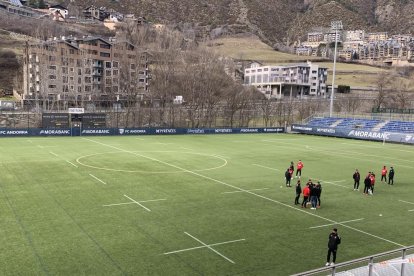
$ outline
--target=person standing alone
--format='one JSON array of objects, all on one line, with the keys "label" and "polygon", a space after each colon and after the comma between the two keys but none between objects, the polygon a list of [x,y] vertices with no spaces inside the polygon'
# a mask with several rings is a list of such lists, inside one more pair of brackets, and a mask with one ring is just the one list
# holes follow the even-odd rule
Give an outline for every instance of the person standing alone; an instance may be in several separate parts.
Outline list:
[{"label": "person standing alone", "polygon": [[303,163],[300,159],[299,162],[297,164],[296,176],[297,178],[299,174],[299,178],[301,178],[301,172],[303,167]]},{"label": "person standing alone", "polygon": [[390,169],[388,177],[388,184],[393,185],[394,171],[393,167],[390,167]]},{"label": "person standing alone", "polygon": [[360,174],[358,170],[359,169],[356,169],[353,175],[354,183],[354,191],[357,190],[359,190]]},{"label": "person standing alone", "polygon": [[383,166],[383,169],[381,171],[381,182],[383,182],[384,178],[386,183],[387,181],[387,170],[386,166]]},{"label": "person standing alone", "polygon": [[[330,234],[328,240],[328,249],[326,266],[333,265],[334,265],[336,261],[336,257],[338,246],[341,242],[341,239],[337,232],[337,230],[335,227]],[[333,257],[331,263],[330,261],[331,253]]]}]

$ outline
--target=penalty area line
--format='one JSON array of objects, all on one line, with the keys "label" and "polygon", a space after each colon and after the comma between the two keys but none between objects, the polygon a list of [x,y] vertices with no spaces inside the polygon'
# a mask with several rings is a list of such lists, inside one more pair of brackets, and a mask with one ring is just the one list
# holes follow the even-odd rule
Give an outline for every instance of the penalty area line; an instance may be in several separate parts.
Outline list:
[{"label": "penalty area line", "polygon": [[265,166],[257,164],[251,164],[254,166],[265,168],[271,170],[279,171],[281,170],[277,169]]},{"label": "penalty area line", "polygon": [[65,160],[66,162],[77,168],[78,168],[78,166],[71,162],[67,160]]},{"label": "penalty area line", "polygon": [[48,152],[56,157],[59,157],[57,154],[51,151]]},{"label": "penalty area line", "polygon": [[[319,228],[328,226],[335,225],[335,223],[330,223],[332,224],[326,224],[317,226],[309,227],[311,229]],[[364,220],[364,218],[361,218],[359,219],[350,220],[346,221],[338,222],[339,223],[345,224],[344,223],[359,221]]]},{"label": "penalty area line", "polygon": [[106,184],[108,183],[106,183],[100,179],[95,176],[91,174],[89,174],[90,176],[103,184],[107,185]]}]

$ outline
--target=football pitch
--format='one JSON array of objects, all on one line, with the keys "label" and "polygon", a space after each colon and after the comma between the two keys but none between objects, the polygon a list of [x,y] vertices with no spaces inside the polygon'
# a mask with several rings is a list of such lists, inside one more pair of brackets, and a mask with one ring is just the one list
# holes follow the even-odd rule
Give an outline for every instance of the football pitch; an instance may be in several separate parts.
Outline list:
[{"label": "football pitch", "polygon": [[[0,138],[0,215],[1,227],[0,274],[6,275],[287,275],[325,266],[328,236],[334,226],[342,239],[337,258],[338,263],[414,244],[413,226],[414,212],[414,148],[409,146],[323,137],[288,134],[244,134],[238,135],[216,135],[40,138]],[[321,208],[316,210],[304,209],[294,205],[295,188],[285,187],[284,173],[292,160],[296,163],[300,158],[304,163],[302,182],[312,179],[322,181]],[[374,196],[362,195],[363,179],[369,170],[377,174]],[[380,171],[383,165],[395,167],[394,186],[380,182]],[[361,191],[353,191],[352,175],[356,167],[361,171]]]}]

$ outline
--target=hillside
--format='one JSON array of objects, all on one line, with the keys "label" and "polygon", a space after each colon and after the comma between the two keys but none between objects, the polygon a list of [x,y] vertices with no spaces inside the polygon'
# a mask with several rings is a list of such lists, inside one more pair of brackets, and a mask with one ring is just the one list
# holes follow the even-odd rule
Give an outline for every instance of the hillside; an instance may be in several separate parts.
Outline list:
[{"label": "hillside", "polygon": [[346,29],[361,28],[371,31],[388,31],[392,33],[414,33],[414,12],[414,1],[400,0],[339,0],[335,1],[323,0],[186,0],[176,1],[154,0],[89,0],[85,1],[75,0],[71,2],[83,7],[90,4],[110,7],[125,13],[133,13],[147,17],[150,21],[159,23],[174,24],[180,27],[184,26],[193,28],[203,35],[216,28],[226,26],[225,31],[235,33],[248,31],[258,35],[264,41],[271,45],[278,45],[289,44],[298,39],[303,39],[305,33],[316,27],[324,26],[328,28],[331,20],[342,20]]}]

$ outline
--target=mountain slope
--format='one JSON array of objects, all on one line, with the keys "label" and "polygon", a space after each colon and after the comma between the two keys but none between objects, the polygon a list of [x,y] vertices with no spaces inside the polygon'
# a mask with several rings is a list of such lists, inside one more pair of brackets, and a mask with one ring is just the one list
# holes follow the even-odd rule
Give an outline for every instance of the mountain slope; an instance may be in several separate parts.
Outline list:
[{"label": "mountain slope", "polygon": [[75,0],[71,2],[84,7],[89,4],[110,7],[125,13],[133,13],[149,18],[152,22],[179,25],[185,23],[189,23],[196,29],[201,26],[207,27],[207,31],[220,26],[229,26],[229,30],[234,30],[254,33],[270,44],[275,43],[289,44],[298,39],[302,38],[305,33],[315,27],[329,27],[331,20],[342,20],[346,29],[362,28],[368,31],[387,31],[391,33],[414,33],[414,1],[402,0],[339,0],[335,1],[323,0],[184,0],[176,1],[154,0],[89,0],[85,1]]}]

